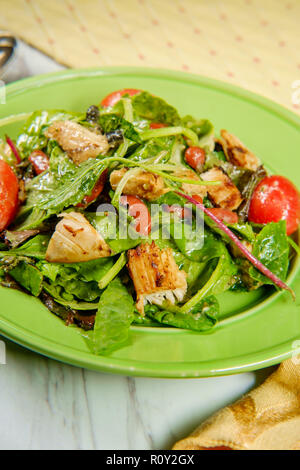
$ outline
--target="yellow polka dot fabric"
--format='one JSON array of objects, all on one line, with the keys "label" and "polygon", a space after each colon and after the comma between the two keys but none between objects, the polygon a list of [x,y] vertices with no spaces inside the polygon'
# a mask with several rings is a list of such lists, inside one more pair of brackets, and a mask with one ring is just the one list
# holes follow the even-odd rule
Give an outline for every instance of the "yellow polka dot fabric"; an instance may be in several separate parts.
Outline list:
[{"label": "yellow polka dot fabric", "polygon": [[63,64],[70,67],[109,66],[141,66],[180,70],[203,75],[236,84],[265,96],[299,113],[300,109],[300,36],[299,32],[300,0],[50,0],[0,0],[0,27],[10,31]]}]

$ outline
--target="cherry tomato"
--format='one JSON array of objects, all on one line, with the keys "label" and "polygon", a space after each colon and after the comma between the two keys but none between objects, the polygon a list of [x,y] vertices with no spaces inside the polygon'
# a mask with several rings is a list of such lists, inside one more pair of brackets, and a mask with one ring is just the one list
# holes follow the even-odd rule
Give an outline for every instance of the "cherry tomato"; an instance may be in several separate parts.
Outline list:
[{"label": "cherry tomato", "polygon": [[206,155],[204,150],[200,147],[195,146],[191,146],[190,148],[189,146],[185,152],[185,160],[193,169],[197,170],[201,170],[203,165],[205,162]]},{"label": "cherry tomato", "polygon": [[216,208],[211,208],[210,211],[221,221],[227,224],[234,224],[238,223],[238,215],[234,212],[228,209]]},{"label": "cherry tomato", "polygon": [[202,204],[203,202],[203,198],[202,200],[201,196],[197,195],[193,195],[192,198],[196,200],[197,202]]},{"label": "cherry tomato", "polygon": [[112,93],[108,95],[101,101],[101,105],[104,107],[111,107],[115,105],[125,94],[128,94],[129,96],[133,96],[141,92],[141,90],[128,88],[128,89],[119,90]]},{"label": "cherry tomato", "polygon": [[135,230],[142,235],[147,236],[151,231],[151,216],[147,206],[142,200],[137,197],[129,195],[125,195],[120,197],[120,203],[125,206],[127,205],[129,209],[128,210],[129,215],[136,219]]},{"label": "cherry tomato", "polygon": [[156,123],[154,122],[150,124],[150,129],[156,129],[168,127],[167,124],[161,123]]},{"label": "cherry tomato", "polygon": [[281,220],[286,220],[287,234],[289,235],[296,231],[300,221],[300,196],[298,191],[294,184],[284,177],[274,175],[276,176],[265,177],[255,188],[250,204],[248,218],[250,222],[261,224],[266,224],[272,222],[277,222]]},{"label": "cherry tomato", "polygon": [[93,189],[91,194],[89,195],[84,197],[83,201],[76,206],[79,207],[84,207],[88,205],[97,199],[102,192],[104,188],[106,182],[108,171],[109,170],[104,170]]},{"label": "cherry tomato", "polygon": [[40,150],[35,150],[30,154],[29,159],[29,160],[32,164],[37,175],[38,175],[49,169],[49,159],[47,155],[43,152]]},{"label": "cherry tomato", "polygon": [[19,189],[18,180],[15,174],[9,165],[4,161],[0,159],[0,231],[6,229],[15,217],[18,207],[18,193]]}]

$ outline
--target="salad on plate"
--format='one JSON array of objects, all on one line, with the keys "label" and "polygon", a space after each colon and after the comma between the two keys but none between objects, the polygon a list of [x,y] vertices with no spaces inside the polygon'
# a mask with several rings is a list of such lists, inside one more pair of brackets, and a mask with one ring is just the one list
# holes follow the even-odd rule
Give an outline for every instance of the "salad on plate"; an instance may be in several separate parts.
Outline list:
[{"label": "salad on plate", "polygon": [[6,134],[0,142],[0,283],[3,287],[21,290],[37,298],[68,326],[78,328],[95,354],[105,354],[125,344],[132,324],[148,327],[172,327],[204,332],[214,328],[222,311],[218,296],[226,291],[249,292],[268,285],[271,294],[274,289],[294,291],[285,283],[293,257],[299,252],[296,235],[300,219],[300,201],[298,189],[286,177],[270,174],[256,155],[232,133],[224,129],[218,134],[209,120],[180,115],[175,107],[148,92],[134,89],[123,89],[106,96],[99,105],[92,105],[84,113],[61,110],[41,110],[31,113],[15,141]]}]

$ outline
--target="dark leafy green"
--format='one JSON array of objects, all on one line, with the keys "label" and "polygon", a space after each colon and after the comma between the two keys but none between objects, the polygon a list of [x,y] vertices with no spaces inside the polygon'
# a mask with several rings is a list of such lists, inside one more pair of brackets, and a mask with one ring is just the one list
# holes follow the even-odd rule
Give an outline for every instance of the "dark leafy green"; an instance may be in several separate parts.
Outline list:
[{"label": "dark leafy green", "polygon": [[40,234],[35,237],[27,242],[23,245],[15,249],[13,249],[8,252],[0,252],[0,257],[7,256],[11,256],[15,257],[26,256],[34,258],[41,259],[45,258],[46,251],[49,243],[50,237],[49,235],[44,235]]},{"label": "dark leafy green", "polygon": [[31,265],[24,261],[20,261],[13,269],[9,271],[10,276],[14,278],[21,286],[27,290],[36,297],[40,294],[42,289],[43,277],[41,273],[35,266]]},{"label": "dark leafy green", "polygon": [[126,288],[118,278],[117,278],[110,283],[110,284],[103,293],[100,300],[98,311],[96,315],[94,330],[91,334],[90,337],[93,349],[96,354],[103,353],[108,353],[117,347],[119,347],[127,341],[129,333],[129,328],[133,320],[134,306],[133,300]]},{"label": "dark leafy green", "polygon": [[141,117],[157,123],[164,123],[173,126],[179,125],[181,122],[180,116],[175,108],[168,104],[162,99],[158,97],[154,96],[147,92],[143,92],[136,95],[132,98],[132,102],[133,108],[136,114]]},{"label": "dark leafy green", "polygon": [[102,114],[99,118],[99,123],[104,133],[106,134],[116,130],[122,130],[123,136],[132,141],[138,143],[142,143],[142,140],[138,132],[137,132],[132,124],[120,116],[116,114]]},{"label": "dark leafy green", "polygon": [[219,304],[216,298],[211,296],[201,300],[198,304],[193,307],[187,314],[179,311],[173,312],[165,310],[160,310],[156,305],[146,306],[145,309],[146,315],[152,319],[162,324],[179,328],[188,329],[195,331],[199,331],[203,332],[211,329],[216,324],[219,311]]},{"label": "dark leafy green", "polygon": [[[290,254],[288,238],[286,234],[286,224],[284,220],[277,223],[270,223],[263,228],[256,238],[253,248],[253,255],[260,261],[274,274],[282,280],[285,281],[287,276],[289,261],[289,252]],[[270,279],[263,275],[252,266],[249,269],[250,276],[254,279],[265,284],[272,284]]]}]

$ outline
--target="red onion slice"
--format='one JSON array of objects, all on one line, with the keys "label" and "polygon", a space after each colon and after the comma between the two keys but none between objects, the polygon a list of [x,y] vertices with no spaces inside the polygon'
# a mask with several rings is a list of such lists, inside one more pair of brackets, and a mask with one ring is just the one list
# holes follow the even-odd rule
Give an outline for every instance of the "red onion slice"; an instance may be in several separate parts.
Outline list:
[{"label": "red onion slice", "polygon": [[253,256],[241,242],[235,234],[224,224],[208,209],[202,204],[197,201],[193,198],[180,192],[175,191],[178,195],[184,198],[198,207],[212,220],[216,223],[216,224],[233,242],[239,249],[243,254],[253,265],[257,269],[263,274],[267,277],[277,286],[282,289],[286,290],[290,292],[294,300],[296,297],[294,291],[275,275],[254,256]]},{"label": "red onion slice", "polygon": [[16,159],[18,165],[22,161],[20,155],[16,146],[12,140],[6,135],[6,141],[13,153]]}]

